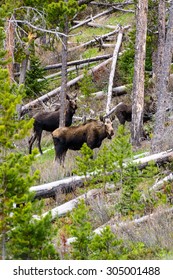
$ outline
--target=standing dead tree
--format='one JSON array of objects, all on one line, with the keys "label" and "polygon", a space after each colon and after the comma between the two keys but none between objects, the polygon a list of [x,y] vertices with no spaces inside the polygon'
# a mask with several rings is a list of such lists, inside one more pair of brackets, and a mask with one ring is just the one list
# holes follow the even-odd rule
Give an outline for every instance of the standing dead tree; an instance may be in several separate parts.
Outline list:
[{"label": "standing dead tree", "polygon": [[154,130],[154,135],[152,143],[152,151],[155,152],[162,150],[164,144],[162,136],[164,135],[165,129],[166,107],[167,100],[168,96],[168,84],[172,59],[173,51],[173,1],[170,2],[169,17],[166,36],[165,40],[165,10],[164,1],[160,1],[159,6],[160,19],[159,34],[159,48],[158,52],[159,66],[157,72],[157,77],[156,81],[157,81],[156,89],[158,101],[157,106],[156,118]]},{"label": "standing dead tree", "polygon": [[132,108],[132,143],[136,145],[140,145],[140,141],[143,133],[143,120],[144,98],[144,76],[145,66],[146,44],[147,23],[148,1],[149,0],[138,0],[138,3],[136,9],[136,32],[135,55],[134,73],[133,84],[133,92],[132,101],[133,99]]}]

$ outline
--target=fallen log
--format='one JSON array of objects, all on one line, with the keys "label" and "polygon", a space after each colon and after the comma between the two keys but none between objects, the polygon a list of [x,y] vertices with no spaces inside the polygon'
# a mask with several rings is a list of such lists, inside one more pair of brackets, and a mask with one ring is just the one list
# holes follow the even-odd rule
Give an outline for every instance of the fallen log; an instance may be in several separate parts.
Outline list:
[{"label": "fallen log", "polygon": [[73,176],[71,177],[49,183],[43,184],[38,186],[34,186],[30,188],[30,191],[35,193],[35,197],[33,198],[42,198],[53,197],[55,198],[57,193],[67,193],[70,191],[75,190],[73,189],[77,187],[81,187],[85,184],[84,183],[85,176]]},{"label": "fallen log", "polygon": [[160,180],[151,187],[150,187],[149,191],[153,191],[154,189],[154,191],[159,190],[162,188],[165,182],[169,182],[173,181],[173,173],[170,173],[169,175],[165,177],[161,180]]},{"label": "fallen log", "polygon": [[172,161],[173,157],[173,150],[171,149],[169,150],[155,154],[152,154],[146,157],[133,160],[132,162],[138,165],[138,168],[142,169],[146,167],[147,166],[149,162],[153,161],[157,164],[162,164],[166,162]]},{"label": "fallen log", "polygon": [[[35,193],[35,198],[46,197],[56,196],[57,191],[67,191],[73,188],[78,186],[82,187],[84,183],[84,181],[86,177],[84,176],[74,176],[67,178],[53,182],[37,186],[30,187],[30,191],[34,191]],[[147,155],[146,157],[140,158],[135,159],[131,161],[131,163],[135,163],[140,169],[145,168],[148,164],[149,162],[153,161],[156,163],[161,163],[169,161],[173,159],[173,150],[168,150],[170,151],[165,151],[160,153],[151,155]],[[93,174],[88,174],[87,177],[88,180],[93,177]],[[128,166],[128,162],[127,162],[123,164],[125,165],[123,166]],[[118,108],[117,106],[121,104],[120,102],[115,108],[114,111]],[[116,164],[115,167],[116,168]],[[115,170],[116,173],[116,169]]]},{"label": "fallen log", "polygon": [[[90,4],[91,5],[101,6],[106,7],[112,7],[112,4],[113,3],[99,2],[91,1]],[[134,4],[134,1],[126,1],[128,2],[123,2],[115,3],[113,4],[115,7],[119,6],[117,7],[121,6],[122,8],[122,6]]]},{"label": "fallen log", "polygon": [[[83,64],[94,62],[107,59],[113,56],[111,55],[113,54],[105,54],[107,55],[103,55],[90,58],[81,60],[78,60],[67,62],[67,66],[73,66]],[[58,64],[49,65],[44,67],[44,70],[59,69],[62,67],[62,63],[58,63]]]},{"label": "fallen log", "polygon": [[[128,86],[127,86],[123,85],[125,86],[120,86],[112,88],[112,97],[121,96],[119,95],[127,94],[128,88]],[[103,91],[101,91],[93,93],[90,95],[97,99],[101,99],[107,97],[107,92]],[[84,96],[80,96],[80,98],[85,98]]]},{"label": "fallen log", "polygon": [[114,12],[114,8],[110,7],[112,8],[107,9],[109,10],[104,11],[101,13],[89,18],[88,19],[81,22],[74,26],[70,28],[70,32],[71,31],[77,28],[90,22],[91,21],[93,21],[95,19],[111,13]]},{"label": "fallen log", "polygon": [[[77,205],[78,202],[82,199],[87,200],[92,197],[94,197],[101,191],[98,189],[93,189],[84,194],[61,205],[56,207],[51,210],[44,213],[41,217],[47,216],[46,215],[51,212],[52,218],[53,221],[56,217],[60,217],[65,215],[69,212],[73,210]],[[36,216],[34,217],[39,219],[40,217]]]},{"label": "fallen log", "polygon": [[[147,215],[144,216],[137,219],[135,219],[131,221],[127,222],[123,222],[115,224],[112,224],[112,220],[109,222],[94,230],[93,232],[96,234],[100,235],[106,226],[110,226],[110,227],[113,232],[117,232],[119,230],[123,230],[123,228],[128,228],[131,226],[138,226],[143,223],[149,222],[149,221],[153,220],[155,221],[157,217],[162,215],[167,214],[173,213],[173,207],[166,209],[162,211],[160,211]],[[74,237],[72,237],[67,239],[67,245],[68,245],[75,241],[77,239]]]},{"label": "fallen log", "polygon": [[[24,114],[26,110],[27,113],[27,110],[33,107],[37,104],[44,101],[44,102],[48,100],[49,98],[54,96],[61,92],[61,86],[57,88],[36,99],[30,102],[25,105],[23,105],[21,109],[21,113]],[[112,58],[110,58],[105,61],[94,67],[88,71],[88,74],[91,74],[97,71],[98,71],[98,69],[106,65],[111,62]],[[84,74],[82,74],[67,83],[67,88],[69,88],[79,82],[84,76]]]},{"label": "fallen log", "polygon": [[92,22],[87,23],[88,26],[92,27],[96,28],[94,27],[99,28],[106,28],[115,30],[117,27],[112,25],[106,25],[98,23],[92,21]]},{"label": "fallen log", "polygon": [[[108,33],[101,36],[95,36],[95,38],[89,41],[75,47],[70,48],[69,47],[68,52],[74,51],[78,49],[88,47],[90,45],[96,44],[98,42],[96,41],[100,39],[98,38],[102,38],[102,40],[107,38],[108,37],[113,35],[119,32],[119,28],[117,28],[117,29],[113,31]],[[130,28],[130,25],[123,27],[124,29],[125,30]]]}]

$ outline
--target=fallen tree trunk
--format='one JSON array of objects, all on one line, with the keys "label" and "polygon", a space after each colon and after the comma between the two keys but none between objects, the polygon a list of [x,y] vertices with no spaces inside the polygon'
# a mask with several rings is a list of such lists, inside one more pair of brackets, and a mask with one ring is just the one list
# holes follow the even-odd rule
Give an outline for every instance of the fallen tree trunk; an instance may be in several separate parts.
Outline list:
[{"label": "fallen tree trunk", "polygon": [[[93,1],[89,3],[91,4],[89,5],[93,5],[107,7],[112,7],[112,3],[101,2],[97,2]],[[113,3],[114,7],[118,7],[116,6],[120,7],[118,6],[122,7],[122,6],[134,4],[134,1],[129,1],[125,2],[115,3],[114,4]]]},{"label": "fallen tree trunk", "polygon": [[[127,94],[128,86],[123,85],[125,86],[120,86],[112,88],[112,97],[121,96],[119,95]],[[90,95],[97,99],[101,99],[107,97],[107,93],[103,91],[101,91],[93,93]],[[85,98],[84,96],[80,96],[80,98]]]},{"label": "fallen tree trunk", "polygon": [[95,19],[111,13],[114,11],[114,8],[110,7],[112,8],[107,9],[109,10],[104,11],[101,13],[89,18],[90,19],[85,20],[70,28],[70,31],[75,29],[90,22],[91,21],[93,21]]},{"label": "fallen tree trunk", "polygon": [[[90,58],[81,60],[78,60],[67,62],[67,66],[72,66],[88,63],[94,62],[107,59],[113,56],[111,55],[113,54],[105,54],[107,55],[103,55]],[[59,69],[62,67],[62,63],[58,63],[58,64],[49,65],[44,67],[44,70]]]},{"label": "fallen tree trunk", "polygon": [[[107,38],[108,37],[113,35],[119,32],[119,29],[117,29],[113,31],[108,33],[101,36],[95,36],[95,38],[87,42],[75,47],[69,48],[68,52],[74,51],[81,48],[84,48],[90,45],[95,44],[96,44],[99,39],[102,38],[102,40]],[[130,25],[123,27],[124,31],[125,30],[130,28]]]},{"label": "fallen tree trunk", "polygon": [[75,176],[71,177],[56,181],[50,183],[42,184],[44,185],[35,186],[31,187],[30,190],[31,192],[35,192],[35,198],[39,198],[56,197],[57,193],[68,193],[68,192],[73,190],[77,187],[82,187],[84,184],[85,176]]},{"label": "fallen tree trunk", "polygon": [[117,27],[112,25],[106,25],[98,23],[92,21],[92,22],[87,23],[88,26],[96,28],[107,28],[115,30]]},{"label": "fallen tree trunk", "polygon": [[149,190],[151,191],[155,190],[153,191],[157,190],[160,190],[163,186],[165,182],[169,182],[173,181],[173,173],[170,173],[170,174],[161,180],[160,180],[152,186]]},{"label": "fallen tree trunk", "polygon": [[[35,193],[35,198],[46,197],[56,196],[56,193],[59,191],[65,192],[78,186],[82,187],[84,183],[85,177],[86,176],[74,176],[67,178],[53,182],[37,186],[30,187],[30,191],[34,191]],[[138,158],[131,161],[133,163],[137,164],[140,169],[145,168],[149,162],[154,161],[156,162],[154,163],[161,163],[169,161],[173,159],[173,150],[169,150],[169,151],[162,152],[157,154],[150,155],[142,158]],[[91,177],[92,179],[93,174],[88,174],[87,177],[88,181]],[[128,163],[124,163],[124,166],[127,166]],[[118,108],[117,106],[121,104],[121,103],[116,106],[116,108]],[[116,168],[115,171],[116,173]]]},{"label": "fallen tree trunk", "polygon": [[[21,113],[23,113],[28,110],[28,109],[33,107],[37,104],[41,102],[46,101],[51,97],[55,96],[56,94],[60,93],[61,89],[61,86],[57,88],[34,100],[30,102],[25,105],[23,105],[21,109]],[[94,67],[88,71],[88,74],[91,74],[97,71],[98,71],[98,69],[106,65],[111,62],[112,58],[110,58],[105,61]],[[82,74],[67,83],[67,88],[68,88],[74,85],[80,81],[84,76],[84,74]]]},{"label": "fallen tree trunk", "polygon": [[158,164],[163,164],[163,163],[171,161],[173,158],[173,151],[172,149],[167,151],[166,151],[155,154],[152,154],[146,157],[133,160],[132,162],[138,165],[139,168],[141,169],[145,168],[148,164],[149,162],[153,161]]},{"label": "fallen tree trunk", "polygon": [[[154,222],[156,218],[161,215],[168,214],[173,212],[173,207],[166,209],[162,211],[158,211],[158,212],[143,216],[143,217],[136,219],[133,220],[128,222],[122,222],[118,224],[114,225],[112,225],[112,221],[105,224],[98,228],[93,231],[94,233],[100,235],[105,228],[106,226],[110,226],[110,227],[113,232],[117,232],[118,230],[122,230],[124,228],[129,228],[131,226],[138,226],[143,223],[146,222],[150,222],[148,221],[154,220]],[[67,239],[67,245],[68,245],[76,240],[75,236]]]},{"label": "fallen tree trunk", "polygon": [[57,207],[56,207],[49,211],[44,213],[42,216],[42,217],[46,216],[49,212],[51,212],[52,218],[53,221],[56,217],[60,217],[65,215],[70,211],[71,211],[76,207],[78,202],[82,199],[87,200],[92,197],[96,196],[100,191],[99,189],[93,189],[76,198],[65,203]]}]

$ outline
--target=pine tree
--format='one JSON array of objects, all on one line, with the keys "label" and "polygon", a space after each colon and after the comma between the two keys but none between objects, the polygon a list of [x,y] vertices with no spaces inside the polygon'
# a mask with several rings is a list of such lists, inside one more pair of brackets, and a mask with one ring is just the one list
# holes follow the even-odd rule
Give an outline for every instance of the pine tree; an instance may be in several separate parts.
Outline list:
[{"label": "pine tree", "polygon": [[[34,194],[29,191],[30,186],[35,182],[39,175],[38,171],[31,175],[31,167],[34,160],[35,152],[31,155],[24,155],[21,149],[16,148],[16,144],[27,135],[28,130],[32,125],[32,121],[18,120],[16,109],[16,105],[21,103],[23,92],[23,88],[14,84],[10,86],[10,82],[7,70],[5,68],[6,63],[4,59],[5,52],[1,49],[0,54],[0,137],[0,156],[1,158],[0,171],[0,251],[1,259],[46,259],[57,258],[57,255],[52,244],[52,236],[53,232],[51,224],[51,219],[50,214],[44,218],[34,219],[33,214],[40,215],[41,213],[41,206],[40,202],[34,201]],[[4,36],[2,27],[0,30],[0,47],[2,47],[2,41]]]},{"label": "pine tree", "polygon": [[[30,59],[30,70],[27,71],[26,76],[25,84],[26,88],[26,95],[28,96],[32,96],[34,95],[39,96],[43,91],[47,89],[48,85],[48,81],[45,79],[44,78],[44,70],[41,66],[41,64],[38,57],[32,55]],[[38,79],[41,79],[41,81],[38,81]]]},{"label": "pine tree", "polygon": [[88,209],[86,205],[85,204],[84,200],[81,200],[78,204],[77,208],[75,209],[71,215],[72,220],[72,224],[70,228],[70,232],[76,239],[72,244],[72,257],[73,259],[84,260],[88,259],[89,253],[89,244],[92,237],[92,229],[91,224],[89,221]]}]

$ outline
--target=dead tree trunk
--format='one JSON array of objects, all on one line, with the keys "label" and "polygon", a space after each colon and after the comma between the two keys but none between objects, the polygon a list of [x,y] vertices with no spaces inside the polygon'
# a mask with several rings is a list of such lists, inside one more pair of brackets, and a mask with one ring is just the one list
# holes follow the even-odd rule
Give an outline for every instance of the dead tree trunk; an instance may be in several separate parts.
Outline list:
[{"label": "dead tree trunk", "polygon": [[118,54],[122,41],[123,34],[123,30],[121,27],[117,38],[117,43],[116,43],[113,55],[112,62],[111,70],[109,80],[108,92],[107,97],[106,114],[108,114],[110,110],[111,101],[112,97],[112,92],[114,76],[115,72],[116,64],[118,56]]},{"label": "dead tree trunk", "polygon": [[[90,45],[96,44],[101,38],[102,40],[107,38],[119,32],[119,29],[117,29],[113,31],[98,37],[78,46],[70,48],[68,51],[69,52],[74,51],[78,49],[86,47]],[[130,28],[130,25],[128,25],[123,28],[125,30]]]},{"label": "dead tree trunk", "polygon": [[159,66],[157,73],[157,79],[156,90],[158,99],[157,104],[156,121],[155,119],[154,135],[152,143],[152,151],[155,152],[162,150],[163,145],[164,147],[163,137],[165,130],[166,105],[167,96],[168,90],[168,82],[170,73],[170,69],[172,60],[173,48],[173,1],[171,1],[170,7],[168,24],[166,38],[166,42],[164,39],[164,32],[165,28],[164,24],[165,16],[165,6],[162,0],[159,4],[160,10],[160,25],[159,29],[160,33],[159,37],[160,41],[158,55],[160,55]]},{"label": "dead tree trunk", "polygon": [[144,97],[144,78],[145,62],[146,44],[147,22],[148,0],[138,0],[138,3],[136,9],[136,33],[135,56],[134,74],[133,85],[133,94],[132,101],[133,99],[132,108],[132,143],[136,145],[140,145],[140,140],[143,133],[143,119]]},{"label": "dead tree trunk", "polygon": [[97,18],[105,15],[108,14],[112,13],[114,10],[114,8],[110,7],[112,8],[107,9],[109,10],[103,11],[103,12],[92,17],[84,21],[83,21],[76,25],[70,28],[70,31],[75,29],[83,25],[88,23],[88,22],[92,21]]},{"label": "dead tree trunk", "polygon": [[25,52],[25,57],[23,61],[21,63],[20,67],[20,71],[19,84],[24,84],[25,82],[26,73],[28,65],[30,53],[29,48],[29,46],[27,46]]},{"label": "dead tree trunk", "polygon": [[59,127],[61,127],[65,126],[65,122],[66,106],[66,101],[67,83],[67,59],[68,37],[67,38],[68,32],[68,21],[67,16],[66,16],[63,33],[64,33],[62,40],[62,71],[61,69],[62,75],[61,86],[60,99],[60,103],[61,105],[60,110],[60,114]]},{"label": "dead tree trunk", "polygon": [[14,71],[13,67],[14,51],[14,23],[9,21],[9,22],[6,23],[6,39],[5,44],[6,42],[7,60],[11,59],[10,60],[7,65],[8,72],[9,74],[10,82],[13,83],[14,81]]}]

